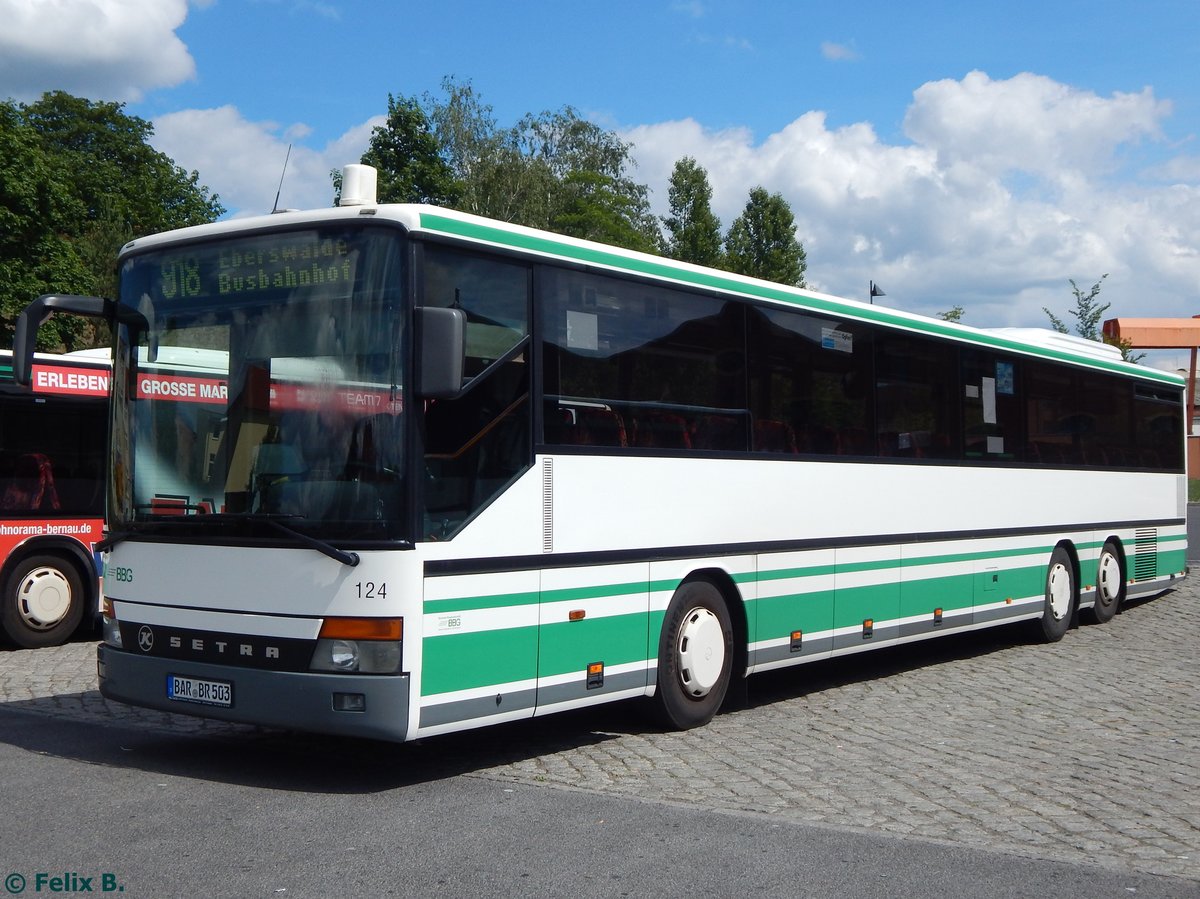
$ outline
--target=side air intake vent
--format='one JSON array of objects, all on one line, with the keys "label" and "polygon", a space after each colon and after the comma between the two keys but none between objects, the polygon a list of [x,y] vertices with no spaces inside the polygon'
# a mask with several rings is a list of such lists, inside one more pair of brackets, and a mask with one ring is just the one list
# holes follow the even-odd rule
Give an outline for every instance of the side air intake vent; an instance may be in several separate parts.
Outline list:
[{"label": "side air intake vent", "polygon": [[1157,573],[1157,529],[1138,529],[1135,535],[1135,550],[1133,564],[1133,578],[1138,581],[1153,579]]}]

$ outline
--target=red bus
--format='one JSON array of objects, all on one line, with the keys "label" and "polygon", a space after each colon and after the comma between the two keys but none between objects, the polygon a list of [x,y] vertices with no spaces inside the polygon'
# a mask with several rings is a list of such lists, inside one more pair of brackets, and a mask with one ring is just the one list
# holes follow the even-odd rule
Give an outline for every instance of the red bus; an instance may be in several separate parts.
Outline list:
[{"label": "red bus", "polygon": [[101,562],[94,547],[102,538],[105,502],[105,458],[110,364],[107,350],[62,356],[36,355],[31,390],[14,384],[10,353],[0,353],[0,631],[20,647],[33,648],[63,643],[82,627],[95,624],[99,609]]}]

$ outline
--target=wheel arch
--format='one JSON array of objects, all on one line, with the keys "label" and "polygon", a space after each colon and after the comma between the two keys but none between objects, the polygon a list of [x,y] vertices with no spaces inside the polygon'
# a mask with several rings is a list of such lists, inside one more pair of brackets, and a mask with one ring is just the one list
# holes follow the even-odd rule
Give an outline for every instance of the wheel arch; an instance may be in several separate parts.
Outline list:
[{"label": "wheel arch", "polygon": [[735,654],[731,671],[739,679],[745,679],[748,668],[749,627],[745,601],[731,574],[720,568],[705,568],[693,571],[684,578],[680,585],[693,581],[701,580],[708,581],[718,590],[727,608],[733,630],[733,648]]},{"label": "wheel arch", "polygon": [[1128,571],[1128,560],[1124,541],[1118,534],[1109,534],[1101,543],[1102,547],[1105,544],[1112,544],[1115,548],[1123,571]]}]

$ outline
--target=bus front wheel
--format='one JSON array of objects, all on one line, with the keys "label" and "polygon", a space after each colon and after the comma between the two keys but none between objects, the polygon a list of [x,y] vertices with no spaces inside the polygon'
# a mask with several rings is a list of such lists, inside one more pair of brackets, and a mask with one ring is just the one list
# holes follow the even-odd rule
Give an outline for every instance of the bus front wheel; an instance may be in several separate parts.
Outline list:
[{"label": "bus front wheel", "polygon": [[729,687],[733,658],[733,634],[729,612],[722,595],[715,585],[705,579],[685,582],[675,592],[667,609],[660,637],[655,705],[659,718],[664,725],[681,730],[702,726],[710,721],[720,707]]},{"label": "bus front wheel", "polygon": [[1047,571],[1043,612],[1041,617],[1033,621],[1035,635],[1045,642],[1055,642],[1062,639],[1069,628],[1076,597],[1075,572],[1071,556],[1061,545],[1053,551]]},{"label": "bus front wheel", "polygon": [[61,557],[46,554],[31,556],[19,562],[8,577],[3,596],[3,607],[0,611],[0,624],[11,640],[23,648],[35,648],[60,644],[66,641],[78,627],[83,617],[84,593],[82,584],[74,566]]}]

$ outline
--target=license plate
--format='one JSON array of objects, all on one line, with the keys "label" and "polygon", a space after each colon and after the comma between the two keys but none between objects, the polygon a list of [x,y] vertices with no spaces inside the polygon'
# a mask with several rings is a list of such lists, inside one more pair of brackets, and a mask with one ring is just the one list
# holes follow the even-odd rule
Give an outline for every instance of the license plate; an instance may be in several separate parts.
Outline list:
[{"label": "license plate", "polygon": [[166,676],[166,692],[167,698],[174,701],[194,703],[228,708],[232,706],[233,694],[233,684],[228,682],[173,675]]}]

